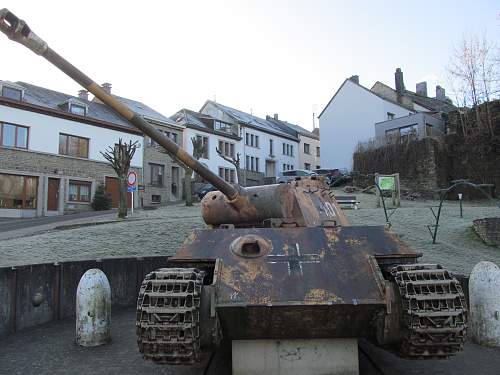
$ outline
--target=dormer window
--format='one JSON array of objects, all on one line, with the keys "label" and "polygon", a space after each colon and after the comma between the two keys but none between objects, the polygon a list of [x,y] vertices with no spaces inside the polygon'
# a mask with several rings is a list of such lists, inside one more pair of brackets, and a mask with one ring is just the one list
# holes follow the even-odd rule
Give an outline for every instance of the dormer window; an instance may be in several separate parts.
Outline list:
[{"label": "dormer window", "polygon": [[73,104],[75,103],[70,103],[69,109],[71,113],[82,116],[86,116],[86,107],[81,105]]},{"label": "dormer window", "polygon": [[21,86],[11,82],[5,81],[0,81],[0,92],[1,96],[11,99],[21,101],[23,100],[24,92],[24,88]]},{"label": "dormer window", "polygon": [[80,101],[74,98],[71,98],[59,105],[60,108],[65,111],[79,116],[86,116],[88,112],[88,105],[87,105],[82,101]]}]

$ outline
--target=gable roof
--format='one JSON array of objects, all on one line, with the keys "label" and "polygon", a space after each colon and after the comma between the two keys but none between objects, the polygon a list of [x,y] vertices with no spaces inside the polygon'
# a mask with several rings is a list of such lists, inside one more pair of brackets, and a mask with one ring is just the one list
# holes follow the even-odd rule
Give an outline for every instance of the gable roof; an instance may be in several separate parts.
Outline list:
[{"label": "gable roof", "polygon": [[216,119],[209,115],[200,113],[195,111],[183,108],[170,117],[171,121],[189,128],[193,128],[202,131],[214,134],[233,139],[239,140],[242,138],[237,135],[214,129],[213,127],[208,124],[209,123],[213,124],[213,121]]},{"label": "gable roof", "polygon": [[245,126],[248,126],[259,130],[291,139],[298,142],[299,141],[295,132],[288,128],[253,115],[221,104],[210,100],[207,100],[200,110],[201,113],[206,105],[210,103],[217,108],[224,112],[232,118],[237,122]]},{"label": "gable roof", "polygon": [[414,102],[433,111],[446,113],[451,112],[458,108],[456,106],[448,102],[436,98],[424,97],[406,89],[403,94],[407,96]]},{"label": "gable roof", "polygon": [[[106,105],[100,102],[87,100],[81,98],[31,84],[24,82],[16,82],[15,84],[25,89],[22,102],[11,104],[28,105],[49,110],[51,115],[57,115],[58,117],[71,118],[71,120],[83,122],[92,122],[92,125],[104,125],[108,127],[116,125],[120,131],[125,129],[130,132],[143,134],[134,125],[124,118],[119,115]],[[175,126],[174,122],[151,108],[140,102],[126,98],[114,96],[120,101],[129,106],[136,112],[141,115],[146,119]],[[70,113],[61,109],[61,105],[68,102],[79,103],[84,104],[87,108],[87,112],[86,116],[82,116]]]},{"label": "gable roof", "polygon": [[400,107],[406,110],[415,111],[414,109],[401,103],[391,100],[382,96],[375,92],[374,92],[358,83],[357,83],[353,81],[349,78],[348,78],[344,80],[344,81],[337,91],[335,93],[327,104],[318,116],[319,119],[321,116],[328,107],[333,100],[343,87],[348,81],[358,87],[381,99],[391,103]]},{"label": "gable roof", "polygon": [[278,124],[284,128],[288,128],[292,130],[296,133],[313,139],[318,139],[319,141],[319,136],[298,125],[290,123],[286,121],[280,120],[270,116],[266,116],[266,120]]}]

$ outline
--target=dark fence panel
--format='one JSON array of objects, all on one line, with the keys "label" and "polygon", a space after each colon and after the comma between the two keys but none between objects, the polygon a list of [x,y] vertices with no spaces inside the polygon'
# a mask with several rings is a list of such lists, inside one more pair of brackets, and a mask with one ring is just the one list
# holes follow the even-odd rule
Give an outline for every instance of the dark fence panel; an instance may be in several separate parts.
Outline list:
[{"label": "dark fence panel", "polygon": [[93,268],[99,268],[105,273],[110,283],[112,295],[112,306],[132,306],[136,304],[138,290],[145,275],[155,269],[165,267],[168,259],[165,255],[156,257],[112,258],[99,260],[77,261],[57,263],[29,265],[17,267],[6,267],[0,268],[0,337],[4,337],[19,330],[56,320],[75,316],[76,293],[79,280],[86,271]]}]

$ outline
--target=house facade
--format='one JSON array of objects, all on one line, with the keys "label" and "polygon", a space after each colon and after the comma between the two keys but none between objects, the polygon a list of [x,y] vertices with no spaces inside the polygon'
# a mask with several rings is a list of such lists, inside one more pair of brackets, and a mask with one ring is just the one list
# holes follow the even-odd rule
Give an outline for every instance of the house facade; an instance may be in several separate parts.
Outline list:
[{"label": "house facade", "polygon": [[293,169],[297,169],[299,165],[299,139],[295,131],[290,128],[286,128],[273,122],[209,100],[201,108],[200,113],[210,116],[235,127],[241,139],[241,163],[245,180],[244,185],[248,186],[274,182],[280,171]]},{"label": "house facade", "polygon": [[273,117],[267,115],[266,119],[277,124],[285,129],[291,129],[291,134],[296,135],[299,140],[298,159],[298,164],[296,169],[312,170],[321,168],[320,155],[320,144],[319,129],[317,128],[311,132],[297,125],[289,123],[286,121],[280,120],[278,114],[274,114]]},{"label": "house facade", "polygon": [[[123,121],[110,121],[116,116],[101,105],[94,104],[84,98],[74,97],[25,83],[0,81],[0,217],[29,217],[55,215],[67,212],[89,209],[94,192],[98,184],[105,184],[108,191],[117,199],[118,185],[116,174],[100,153],[120,140],[142,143],[142,134]],[[143,153],[138,151],[132,160],[131,164],[138,176],[142,176]]]},{"label": "house facade", "polygon": [[[200,139],[205,146],[205,151],[199,161],[212,171],[231,183],[242,183],[238,180],[235,166],[220,156],[216,151],[219,150],[227,157],[235,159],[238,154],[242,156],[242,148],[241,139],[237,125],[229,122],[214,118],[209,115],[203,114],[187,109],[182,109],[170,117],[177,124],[184,127],[184,136],[183,147],[189,154],[193,155],[193,147],[192,138]],[[204,182],[198,175],[197,182]]]},{"label": "house facade", "polygon": [[[77,97],[22,82],[0,81],[0,217],[28,217],[58,215],[74,211],[89,210],[96,187],[101,183],[111,196],[113,208],[119,205],[119,186],[116,174],[101,153],[118,143],[119,139],[125,142],[137,142],[139,146],[131,162],[131,168],[138,176],[138,184],[146,186],[144,190],[134,192],[134,205],[159,203],[182,198],[174,189],[172,174],[175,178],[175,163],[145,140],[143,134],[130,123],[97,100],[89,100],[87,91],[81,90]],[[116,97],[166,134],[182,142],[182,129],[167,118],[143,104],[129,99]],[[151,168],[154,163],[165,166],[161,170]],[[111,94],[111,84],[104,84],[103,88]],[[132,200],[130,194],[128,200],[129,208]],[[163,183],[150,184],[150,181]],[[156,172],[156,178],[150,175]]]},{"label": "house facade", "polygon": [[[353,76],[346,79],[319,115],[319,121],[323,143],[327,143],[328,147],[323,149],[322,156],[322,168],[352,168],[352,157],[358,143],[378,135],[382,129],[391,130],[403,128],[401,133],[405,134],[405,127],[411,127],[415,125],[414,120],[423,120],[412,115],[422,112],[439,119],[441,113],[456,109],[445,96],[444,91],[440,86],[436,87],[436,98],[427,97],[426,82],[418,83],[416,93],[405,89],[402,70],[398,68],[395,73],[395,89],[394,89],[378,81],[369,89],[359,84],[359,76]],[[432,127],[436,123],[429,120],[426,124]],[[391,124],[387,123],[402,118],[407,118]],[[435,131],[439,130],[439,125],[436,125]],[[380,127],[379,131],[374,129]]]}]

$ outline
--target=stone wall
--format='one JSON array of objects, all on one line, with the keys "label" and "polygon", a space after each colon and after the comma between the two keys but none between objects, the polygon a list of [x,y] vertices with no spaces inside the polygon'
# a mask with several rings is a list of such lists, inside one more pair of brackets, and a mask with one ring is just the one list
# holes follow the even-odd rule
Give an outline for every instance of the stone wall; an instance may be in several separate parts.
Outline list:
[{"label": "stone wall", "polygon": [[[402,187],[411,190],[423,192],[429,192],[438,188],[449,187],[452,180],[467,179],[475,183],[490,184],[494,185],[493,194],[498,193],[500,186],[500,100],[488,104],[488,112],[485,104],[465,112],[452,112],[446,116],[447,134],[442,142],[428,138],[421,140],[389,145],[377,148],[360,149],[353,155],[354,165],[353,170],[360,174],[354,181],[362,186],[373,183],[373,178],[365,181],[364,175],[375,173],[400,173]],[[469,191],[463,191],[468,195],[478,199],[482,195]],[[487,112],[491,121],[488,121]]]},{"label": "stone wall", "polygon": [[377,173],[386,174],[399,173],[402,188],[424,192],[429,192],[438,189],[442,182],[440,176],[440,159],[442,154],[441,145],[434,139],[426,138],[426,139],[398,144],[391,144],[376,149],[357,152],[353,155],[354,163],[354,171],[359,172],[359,176],[355,174],[355,183],[361,186],[368,186],[373,184],[374,180],[373,174]]}]

